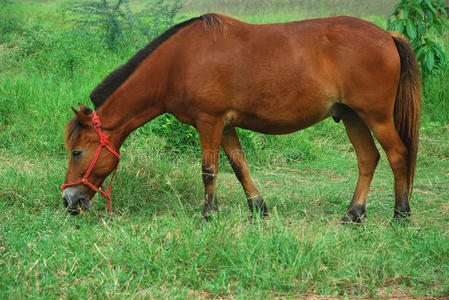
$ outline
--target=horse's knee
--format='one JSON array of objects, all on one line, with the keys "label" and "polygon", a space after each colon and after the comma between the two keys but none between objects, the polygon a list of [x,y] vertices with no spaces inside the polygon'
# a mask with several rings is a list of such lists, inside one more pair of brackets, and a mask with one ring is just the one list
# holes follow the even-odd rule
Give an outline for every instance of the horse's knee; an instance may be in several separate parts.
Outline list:
[{"label": "horse's knee", "polygon": [[206,186],[209,185],[213,183],[216,175],[215,171],[215,167],[212,165],[207,165],[203,164],[202,169],[202,174],[203,182]]}]

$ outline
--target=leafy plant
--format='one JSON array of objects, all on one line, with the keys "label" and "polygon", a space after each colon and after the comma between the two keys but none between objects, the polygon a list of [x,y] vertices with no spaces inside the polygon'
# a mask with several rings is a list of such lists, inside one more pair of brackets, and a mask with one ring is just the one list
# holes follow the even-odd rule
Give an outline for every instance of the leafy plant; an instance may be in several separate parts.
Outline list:
[{"label": "leafy plant", "polygon": [[163,31],[175,24],[175,18],[179,11],[183,6],[181,0],[166,1],[167,0],[158,0],[153,3],[148,4],[145,9],[140,10],[139,12],[134,15],[135,24],[135,29],[136,29],[147,38],[147,42],[152,40],[158,36],[163,33]]},{"label": "leafy plant", "polygon": [[446,59],[445,53],[440,45],[429,37],[428,32],[434,29],[441,33],[444,26],[446,26],[442,18],[443,15],[447,15],[444,0],[401,0],[394,8],[389,17],[389,23],[387,29],[396,31],[406,36],[411,42],[424,74],[429,74],[440,67]]},{"label": "leafy plant", "polygon": [[181,0],[159,0],[152,2],[135,12],[131,10],[129,0],[90,0],[90,1],[78,3],[68,9],[73,15],[72,21],[77,24],[78,28],[83,32],[101,36],[106,43],[109,49],[115,49],[119,48],[119,44],[123,44],[125,41],[134,45],[138,48],[160,35],[166,29],[174,25],[176,16],[182,5]]},{"label": "leafy plant", "polygon": [[4,8],[6,5],[12,3],[8,0],[0,0],[0,10]]},{"label": "leafy plant", "polygon": [[165,139],[165,147],[170,150],[175,152],[180,151],[184,151],[186,147],[190,147],[194,148],[199,145],[199,137],[197,131],[191,126],[182,123],[176,120],[174,116],[168,114],[164,114],[151,122],[148,127],[147,125],[141,129],[137,130],[137,136],[141,133],[147,136],[150,134],[154,134],[160,137]]},{"label": "leafy plant", "polygon": [[129,0],[117,0],[114,4],[112,1],[102,0],[94,0],[76,4],[68,9],[75,17],[71,20],[74,22],[80,27],[94,33],[99,33],[110,49],[115,49],[124,36],[124,31],[127,29],[132,28],[132,20],[129,5]]}]

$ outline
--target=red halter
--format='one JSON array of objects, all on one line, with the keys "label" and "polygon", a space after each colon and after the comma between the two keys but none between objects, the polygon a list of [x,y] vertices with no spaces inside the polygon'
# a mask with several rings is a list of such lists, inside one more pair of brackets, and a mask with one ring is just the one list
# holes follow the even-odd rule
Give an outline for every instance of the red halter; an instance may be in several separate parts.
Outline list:
[{"label": "red halter", "polygon": [[[79,180],[72,183],[64,184],[63,183],[61,187],[63,190],[68,187],[80,184],[86,185],[92,189],[96,192],[100,193],[103,197],[107,199],[107,209],[109,214],[111,214],[111,202],[110,197],[112,182],[114,178],[118,168],[118,164],[120,161],[120,154],[114,150],[108,145],[109,137],[103,134],[101,130],[101,123],[99,118],[95,111],[93,111],[92,121],[94,128],[98,135],[100,140],[100,144],[97,149],[95,156],[90,165],[83,178]],[[103,147],[104,147],[117,157],[118,161],[117,165],[115,169],[112,177],[109,183],[108,190],[106,191],[103,186],[99,188],[94,185],[87,180],[93,168],[99,157],[101,151]]]}]

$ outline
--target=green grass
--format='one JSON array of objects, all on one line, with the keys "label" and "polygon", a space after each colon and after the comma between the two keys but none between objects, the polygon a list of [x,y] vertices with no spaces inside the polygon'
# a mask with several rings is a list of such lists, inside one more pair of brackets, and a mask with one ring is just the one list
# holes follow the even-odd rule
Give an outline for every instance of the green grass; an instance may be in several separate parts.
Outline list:
[{"label": "green grass", "polygon": [[[149,124],[128,139],[122,150],[123,158],[112,193],[113,219],[108,219],[105,200],[96,195],[91,211],[76,217],[69,216],[63,209],[60,188],[67,166],[67,155],[63,147],[63,127],[72,114],[70,107],[80,101],[87,104],[90,91],[102,78],[132,54],[131,48],[113,52],[104,49],[100,41],[83,42],[67,34],[68,25],[61,22],[60,10],[67,2],[41,2],[19,1],[0,13],[0,135],[0,298],[185,298],[230,297],[251,299],[308,295],[385,297],[405,294],[415,296],[449,296],[449,125],[447,79],[449,68],[447,64],[438,74],[424,81],[425,99],[418,166],[413,197],[411,221],[403,227],[391,222],[394,202],[392,173],[383,153],[373,181],[367,208],[369,220],[360,226],[342,226],[338,223],[348,205],[355,187],[357,172],[356,158],[342,125],[328,120],[306,130],[288,136],[266,136],[244,132],[244,145],[253,175],[270,208],[270,216],[264,220],[250,220],[244,194],[227,161],[222,157],[218,182],[219,214],[208,224],[201,219],[202,193],[200,154],[194,146],[180,153],[172,150],[169,139],[150,133],[159,128]],[[263,22],[292,20],[293,11],[279,9],[271,15],[269,0],[259,7],[245,8],[241,0],[232,8],[246,21]],[[200,1],[197,8],[190,2],[182,12],[186,15],[198,15],[206,1]],[[7,14],[20,28],[7,28],[1,17]],[[448,34],[438,38],[448,52]],[[382,25],[383,17],[378,15],[367,18]],[[332,15],[332,6],[323,6],[323,15]],[[320,16],[309,9],[302,16]],[[226,6],[218,0],[214,2],[218,9]],[[366,15],[357,8],[353,15]],[[350,10],[348,5],[339,8]]]}]

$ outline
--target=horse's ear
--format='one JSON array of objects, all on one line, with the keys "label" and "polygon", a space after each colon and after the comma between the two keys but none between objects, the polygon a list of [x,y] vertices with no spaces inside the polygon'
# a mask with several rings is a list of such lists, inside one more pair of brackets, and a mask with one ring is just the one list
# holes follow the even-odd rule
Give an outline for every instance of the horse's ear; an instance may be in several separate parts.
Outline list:
[{"label": "horse's ear", "polygon": [[78,111],[74,108],[72,106],[71,110],[72,109],[76,116],[78,120],[82,125],[87,126],[89,125],[91,120],[89,116],[82,111]]},{"label": "horse's ear", "polygon": [[81,113],[82,112],[87,115],[91,114],[92,112],[92,110],[83,104],[82,103],[78,103]]}]

